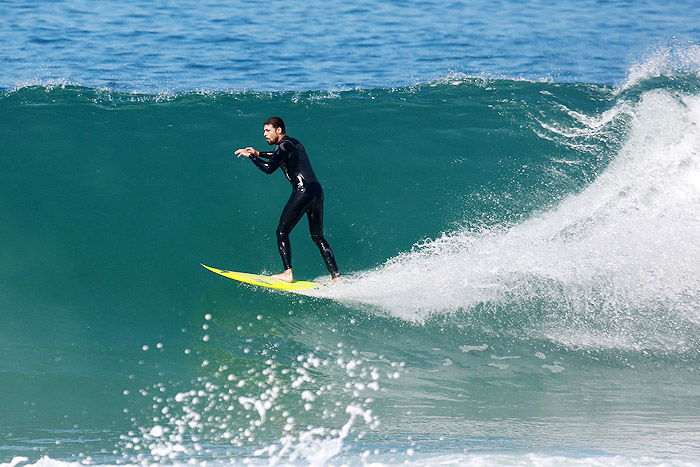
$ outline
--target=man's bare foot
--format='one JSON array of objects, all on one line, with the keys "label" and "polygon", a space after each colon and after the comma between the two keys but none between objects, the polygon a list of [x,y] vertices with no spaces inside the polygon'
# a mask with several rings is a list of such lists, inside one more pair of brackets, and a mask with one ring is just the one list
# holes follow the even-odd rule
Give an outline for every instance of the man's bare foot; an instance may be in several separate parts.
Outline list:
[{"label": "man's bare foot", "polygon": [[293,277],[292,268],[285,270],[283,273],[270,276],[273,278],[281,280],[285,282],[291,283],[294,281]]},{"label": "man's bare foot", "polygon": [[341,276],[339,275],[338,275],[334,277],[331,277],[331,281],[330,281],[329,285],[332,285],[331,286],[336,284],[341,280]]}]

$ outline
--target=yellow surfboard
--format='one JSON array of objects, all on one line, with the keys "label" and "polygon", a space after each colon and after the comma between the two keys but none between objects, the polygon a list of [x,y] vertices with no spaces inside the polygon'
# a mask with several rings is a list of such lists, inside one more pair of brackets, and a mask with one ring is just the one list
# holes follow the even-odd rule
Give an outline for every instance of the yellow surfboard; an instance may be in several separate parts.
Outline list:
[{"label": "yellow surfboard", "polygon": [[202,264],[203,267],[215,273],[234,280],[248,284],[284,291],[295,292],[305,290],[318,290],[326,288],[322,285],[314,282],[304,281],[296,281],[289,283],[269,276],[223,270],[215,268]]}]

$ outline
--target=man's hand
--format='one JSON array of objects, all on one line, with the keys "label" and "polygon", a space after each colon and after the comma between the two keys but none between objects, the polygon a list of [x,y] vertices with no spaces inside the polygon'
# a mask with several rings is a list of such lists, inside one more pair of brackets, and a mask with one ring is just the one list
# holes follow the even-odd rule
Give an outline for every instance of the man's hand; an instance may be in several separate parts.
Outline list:
[{"label": "man's hand", "polygon": [[248,147],[246,148],[242,148],[235,151],[235,154],[239,157],[243,156],[244,157],[249,157],[251,153],[252,154],[259,156],[260,153],[252,147]]}]

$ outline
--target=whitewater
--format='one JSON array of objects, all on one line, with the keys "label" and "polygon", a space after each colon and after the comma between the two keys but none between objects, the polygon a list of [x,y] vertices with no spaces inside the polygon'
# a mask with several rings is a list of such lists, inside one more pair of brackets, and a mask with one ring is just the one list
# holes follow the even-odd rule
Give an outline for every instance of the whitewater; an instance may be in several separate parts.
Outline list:
[{"label": "whitewater", "polygon": [[[361,275],[323,295],[375,305],[403,319],[424,321],[431,314],[473,309],[482,302],[498,308],[514,307],[517,313],[527,312],[517,304],[536,296],[552,322],[533,321],[533,330],[572,346],[653,347],[671,350],[695,348],[698,322],[700,245],[697,238],[700,174],[698,165],[700,101],[695,95],[680,95],[662,90],[645,91],[633,107],[624,101],[597,119],[585,119],[573,114],[580,126],[564,130],[543,124],[540,136],[559,140],[610,137],[605,129],[621,119],[629,120],[631,128],[617,155],[602,174],[580,192],[564,198],[554,209],[537,212],[515,225],[469,226],[417,244],[413,250],[395,257],[381,267]],[[555,164],[575,164],[581,161],[555,161]],[[564,316],[554,316],[563,308],[568,310]]]}]

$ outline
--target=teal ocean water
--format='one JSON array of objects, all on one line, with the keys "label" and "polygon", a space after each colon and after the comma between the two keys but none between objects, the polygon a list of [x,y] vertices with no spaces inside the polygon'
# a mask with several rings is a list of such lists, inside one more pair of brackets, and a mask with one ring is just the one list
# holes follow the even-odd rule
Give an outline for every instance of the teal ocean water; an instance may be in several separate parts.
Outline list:
[{"label": "teal ocean water", "polygon": [[[669,66],[666,74],[639,71],[622,87],[453,76],[409,87],[331,92],[193,92],[157,95],[119,92],[69,85],[23,87],[0,95],[2,250],[0,301],[3,312],[0,373],[0,454],[9,465],[122,464],[384,465],[389,464],[605,465],[692,464],[698,460],[700,315],[699,167],[700,79]],[[289,133],[304,142],[326,190],[326,232],[346,277],[339,285],[313,296],[284,295],[240,285],[205,271],[198,263],[255,272],[275,272],[280,268],[273,231],[290,187],[279,173],[267,177],[246,160],[233,157],[233,148],[262,143],[261,122],[272,113],[286,116]],[[324,265],[302,224],[292,234],[296,276],[311,279],[324,276]]]},{"label": "teal ocean water", "polygon": [[[240,2],[143,2],[0,2],[0,405],[0,467],[307,465],[319,466],[564,465],[698,465],[700,458],[700,62],[698,2],[524,1]],[[274,232],[290,189],[280,172],[266,176],[233,151],[251,145],[263,150],[262,124],[271,114],[284,117],[290,135],[303,141],[325,190],[325,232],[345,277],[334,287],[302,296],[251,288],[210,273],[199,265],[273,274],[281,269]],[[291,234],[296,278],[327,280],[325,268],[303,222]]]}]

